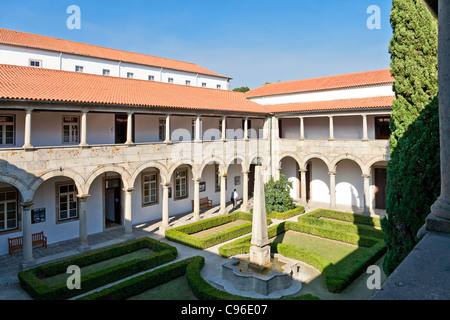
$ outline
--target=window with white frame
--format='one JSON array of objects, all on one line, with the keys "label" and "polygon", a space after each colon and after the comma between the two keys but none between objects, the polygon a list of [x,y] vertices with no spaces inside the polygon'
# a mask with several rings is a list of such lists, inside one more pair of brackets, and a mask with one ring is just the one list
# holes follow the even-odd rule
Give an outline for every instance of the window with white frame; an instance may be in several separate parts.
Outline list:
[{"label": "window with white frame", "polygon": [[168,83],[174,83],[174,79],[172,78],[168,78]]},{"label": "window with white frame", "polygon": [[15,190],[5,190],[0,192],[0,232],[9,230],[13,230],[18,228],[18,226],[17,193]]},{"label": "window with white frame", "polygon": [[133,79],[134,77],[134,73],[130,72],[127,73],[127,78],[129,79]]},{"label": "window with white frame", "polygon": [[166,139],[166,120],[164,119],[160,119],[159,122],[159,140],[161,141],[165,141]]},{"label": "window with white frame", "polygon": [[0,115],[0,146],[13,145],[15,145],[15,119],[14,115]]},{"label": "window with white frame", "polygon": [[143,174],[142,186],[143,204],[146,205],[158,203],[158,175],[155,171],[154,173],[147,173]]},{"label": "window with white frame", "polygon": [[187,180],[188,174],[187,169],[183,169],[175,172],[175,198],[177,199],[186,198],[188,195],[188,187]]},{"label": "window with white frame", "polygon": [[202,83],[202,87],[206,88],[207,84],[206,83]]},{"label": "window with white frame", "polygon": [[221,85],[219,83],[217,86],[217,89],[221,89]]},{"label": "window with white frame", "polygon": [[108,69],[103,69],[103,73],[102,71],[103,76],[110,76],[110,70]]},{"label": "window with white frame", "polygon": [[58,208],[57,216],[59,221],[61,221],[78,218],[77,194],[76,186],[72,184],[62,184],[64,185],[59,185],[57,190],[58,192]]},{"label": "window with white frame", "polygon": [[82,66],[75,66],[75,71],[78,72],[83,73],[84,71],[84,67]]},{"label": "window with white frame", "polygon": [[31,67],[35,67],[39,68],[42,67],[42,62],[41,60],[31,59],[29,61],[29,66]]},{"label": "window with white frame", "polygon": [[64,116],[63,119],[63,143],[79,143],[79,117],[73,116]]},{"label": "window with white frame", "polygon": [[155,79],[154,75],[149,75],[148,78],[149,81],[154,81]]},{"label": "window with white frame", "polygon": [[190,80],[186,80],[186,86],[190,86],[191,85],[191,81]]}]

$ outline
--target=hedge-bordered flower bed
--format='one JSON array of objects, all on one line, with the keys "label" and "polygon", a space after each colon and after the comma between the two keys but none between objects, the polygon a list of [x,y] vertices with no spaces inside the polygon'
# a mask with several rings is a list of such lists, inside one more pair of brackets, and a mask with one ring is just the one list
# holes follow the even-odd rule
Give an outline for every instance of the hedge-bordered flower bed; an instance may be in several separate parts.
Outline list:
[{"label": "hedge-bordered flower bed", "polygon": [[[142,238],[136,240],[106,248],[97,250],[28,270],[20,272],[18,275],[21,287],[34,299],[43,300],[61,300],[70,298],[84,293],[107,284],[171,261],[175,259],[178,253],[176,248],[172,246],[150,238]],[[155,252],[155,253],[141,259],[136,259],[119,264],[109,268],[103,269],[85,276],[81,275],[81,289],[68,290],[66,282],[51,286],[44,283],[41,279],[59,274],[66,273],[68,266],[75,265],[81,268],[96,263],[136,251],[147,248]]]},{"label": "hedge-bordered flower bed", "polygon": [[[200,221],[190,224],[167,230],[165,233],[165,237],[170,240],[190,246],[199,249],[205,249],[210,247],[227,241],[252,232],[252,214],[240,212],[235,212],[233,213]],[[244,220],[249,222],[242,225],[234,227],[204,238],[199,238],[191,235],[196,233],[232,222],[237,220]],[[272,220],[268,219],[268,224],[270,224]]]},{"label": "hedge-bordered flower bed", "polygon": [[[368,227],[361,228],[347,223],[336,221],[320,220],[315,213],[306,215],[299,218],[299,222],[286,221],[267,229],[270,239],[289,230],[296,231],[333,240],[344,242],[364,247],[367,249],[359,252],[352,253],[351,264],[344,261],[334,264],[318,254],[300,247],[284,244],[270,243],[272,253],[277,253],[293,259],[299,260],[311,265],[320,271],[324,276],[328,290],[334,293],[339,293],[358,277],[372,264],[382,257],[386,250],[382,232]],[[236,255],[249,253],[251,243],[251,236],[247,236],[219,248],[219,253],[225,257],[230,257]],[[342,216],[341,220],[348,221],[349,217],[344,217],[346,214]],[[359,221],[360,217],[354,217],[354,219]],[[337,213],[332,219],[337,219]]]}]

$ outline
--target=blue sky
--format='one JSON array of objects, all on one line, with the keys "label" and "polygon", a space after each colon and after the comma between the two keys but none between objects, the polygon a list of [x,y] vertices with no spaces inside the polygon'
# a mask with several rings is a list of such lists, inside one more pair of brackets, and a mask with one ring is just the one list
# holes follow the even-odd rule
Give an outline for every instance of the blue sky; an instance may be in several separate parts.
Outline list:
[{"label": "blue sky", "polygon": [[[198,0],[177,0],[157,1],[132,0],[126,1],[106,0],[38,0],[0,0],[0,27],[39,34],[173,59],[192,62],[213,71],[233,78],[230,87],[248,86],[253,89],[267,82],[285,81],[346,73],[388,68],[390,60],[388,45],[392,35],[389,19],[392,0],[317,0],[313,1],[297,0],[293,1],[287,0],[230,0],[226,1]],[[70,15],[66,13],[67,7],[74,4],[81,8],[81,30],[69,30],[65,25]],[[368,30],[366,23],[371,15],[366,12],[370,5],[377,5],[381,10],[381,29]]]}]

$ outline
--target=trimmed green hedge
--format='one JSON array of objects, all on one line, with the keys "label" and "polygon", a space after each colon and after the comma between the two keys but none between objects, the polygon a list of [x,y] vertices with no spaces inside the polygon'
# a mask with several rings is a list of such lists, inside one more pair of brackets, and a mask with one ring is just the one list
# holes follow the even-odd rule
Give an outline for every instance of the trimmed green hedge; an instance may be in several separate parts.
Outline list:
[{"label": "trimmed green hedge", "polygon": [[285,220],[290,218],[304,213],[305,212],[305,208],[302,206],[296,206],[296,208],[285,212],[280,213],[275,211],[273,211],[269,214],[268,215],[269,218],[281,220]]},{"label": "trimmed green hedge", "polygon": [[[271,252],[302,261],[316,268],[323,274],[328,290],[334,293],[338,293],[343,290],[358,277],[372,264],[382,257],[386,251],[386,247],[380,230],[369,230],[371,227],[364,227],[364,229],[348,227],[350,224],[337,221],[323,220],[319,219],[318,211],[299,218],[299,222],[286,221],[267,229],[270,239],[289,230],[296,231],[333,240],[344,242],[368,248],[365,250],[356,251],[338,263],[334,264],[318,254],[300,247],[279,243],[271,243]],[[230,257],[236,255],[249,253],[250,247],[251,236],[247,236],[219,248],[219,253],[225,257]],[[347,214],[341,215],[329,213],[335,220],[339,215],[342,220],[347,221],[351,218]],[[352,219],[359,219],[359,217],[355,217]]]},{"label": "trimmed green hedge", "polygon": [[[58,300],[67,299],[90,291],[96,288],[157,266],[174,260],[178,253],[176,248],[169,245],[150,238],[142,238],[107,248],[105,248],[93,251],[60,261],[41,266],[28,270],[20,272],[18,275],[21,287],[34,299],[43,300]],[[155,252],[147,257],[136,259],[116,265],[112,267],[95,272],[85,276],[81,275],[81,289],[68,290],[66,282],[51,286],[44,283],[41,279],[59,274],[66,273],[68,266],[75,265],[80,268],[139,250],[147,248]]]},{"label": "trimmed green hedge", "polygon": [[[165,237],[170,240],[190,246],[199,249],[205,249],[210,247],[227,241],[252,232],[252,214],[241,212],[235,212],[233,213],[200,221],[190,224],[167,230],[165,233]],[[199,238],[191,235],[196,233],[232,222],[237,220],[244,220],[250,222],[239,226],[234,227],[204,238]],[[268,219],[268,224],[270,224],[272,220]]]},{"label": "trimmed green hedge", "polygon": [[381,227],[381,221],[379,218],[373,217],[357,214],[350,213],[331,210],[317,209],[317,210],[310,212],[299,218],[300,219],[305,217],[326,218],[338,220],[346,222],[374,227]]}]

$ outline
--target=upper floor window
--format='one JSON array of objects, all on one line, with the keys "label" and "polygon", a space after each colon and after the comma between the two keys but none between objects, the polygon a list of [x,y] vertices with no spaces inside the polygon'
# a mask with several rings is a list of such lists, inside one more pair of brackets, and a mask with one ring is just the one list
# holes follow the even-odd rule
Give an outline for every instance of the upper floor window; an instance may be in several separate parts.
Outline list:
[{"label": "upper floor window", "polygon": [[68,116],[64,116],[63,119],[63,143],[79,143],[79,117]]},{"label": "upper floor window", "polygon": [[155,79],[154,75],[149,75],[148,78],[149,81],[154,81]]},{"label": "upper floor window", "polygon": [[38,68],[42,67],[42,61],[40,60],[30,59],[29,62],[29,66],[34,67],[38,67]]},{"label": "upper floor window", "polygon": [[75,66],[75,71],[78,72],[82,72],[80,73],[84,72],[84,67],[82,66]]},{"label": "upper floor window", "polygon": [[134,77],[134,73],[128,72],[127,75],[128,80],[129,79],[133,79]]},{"label": "upper floor window", "polygon": [[0,146],[7,145],[14,145],[15,143],[15,117],[12,115],[0,115]]},{"label": "upper floor window", "polygon": [[390,117],[388,116],[386,117],[375,117],[375,139],[389,139],[391,134],[390,125]]},{"label": "upper floor window", "polygon": [[174,83],[174,79],[172,78],[168,78],[168,83]]},{"label": "upper floor window", "polygon": [[165,134],[166,136],[166,120],[164,119],[160,119],[159,122],[159,140],[161,141],[165,141],[166,139]]},{"label": "upper floor window", "polygon": [[4,190],[0,192],[0,232],[3,231],[17,229],[18,227],[17,194],[16,190]]},{"label": "upper floor window", "polygon": [[74,219],[78,217],[77,199],[76,194],[77,196],[77,191],[75,185],[71,184],[65,184],[63,185],[59,185],[57,189],[58,197],[58,204],[57,211],[58,221],[62,221],[70,219]]},{"label": "upper floor window", "polygon": [[191,85],[191,81],[190,80],[186,80],[186,86],[190,86]]},{"label": "upper floor window", "polygon": [[103,69],[103,74],[102,72],[103,76],[110,76],[110,70],[108,69]]},{"label": "upper floor window", "polygon": [[219,83],[217,86],[217,89],[221,89],[221,85]]},{"label": "upper floor window", "polygon": [[206,83],[202,83],[202,87],[206,88],[207,84]]}]

